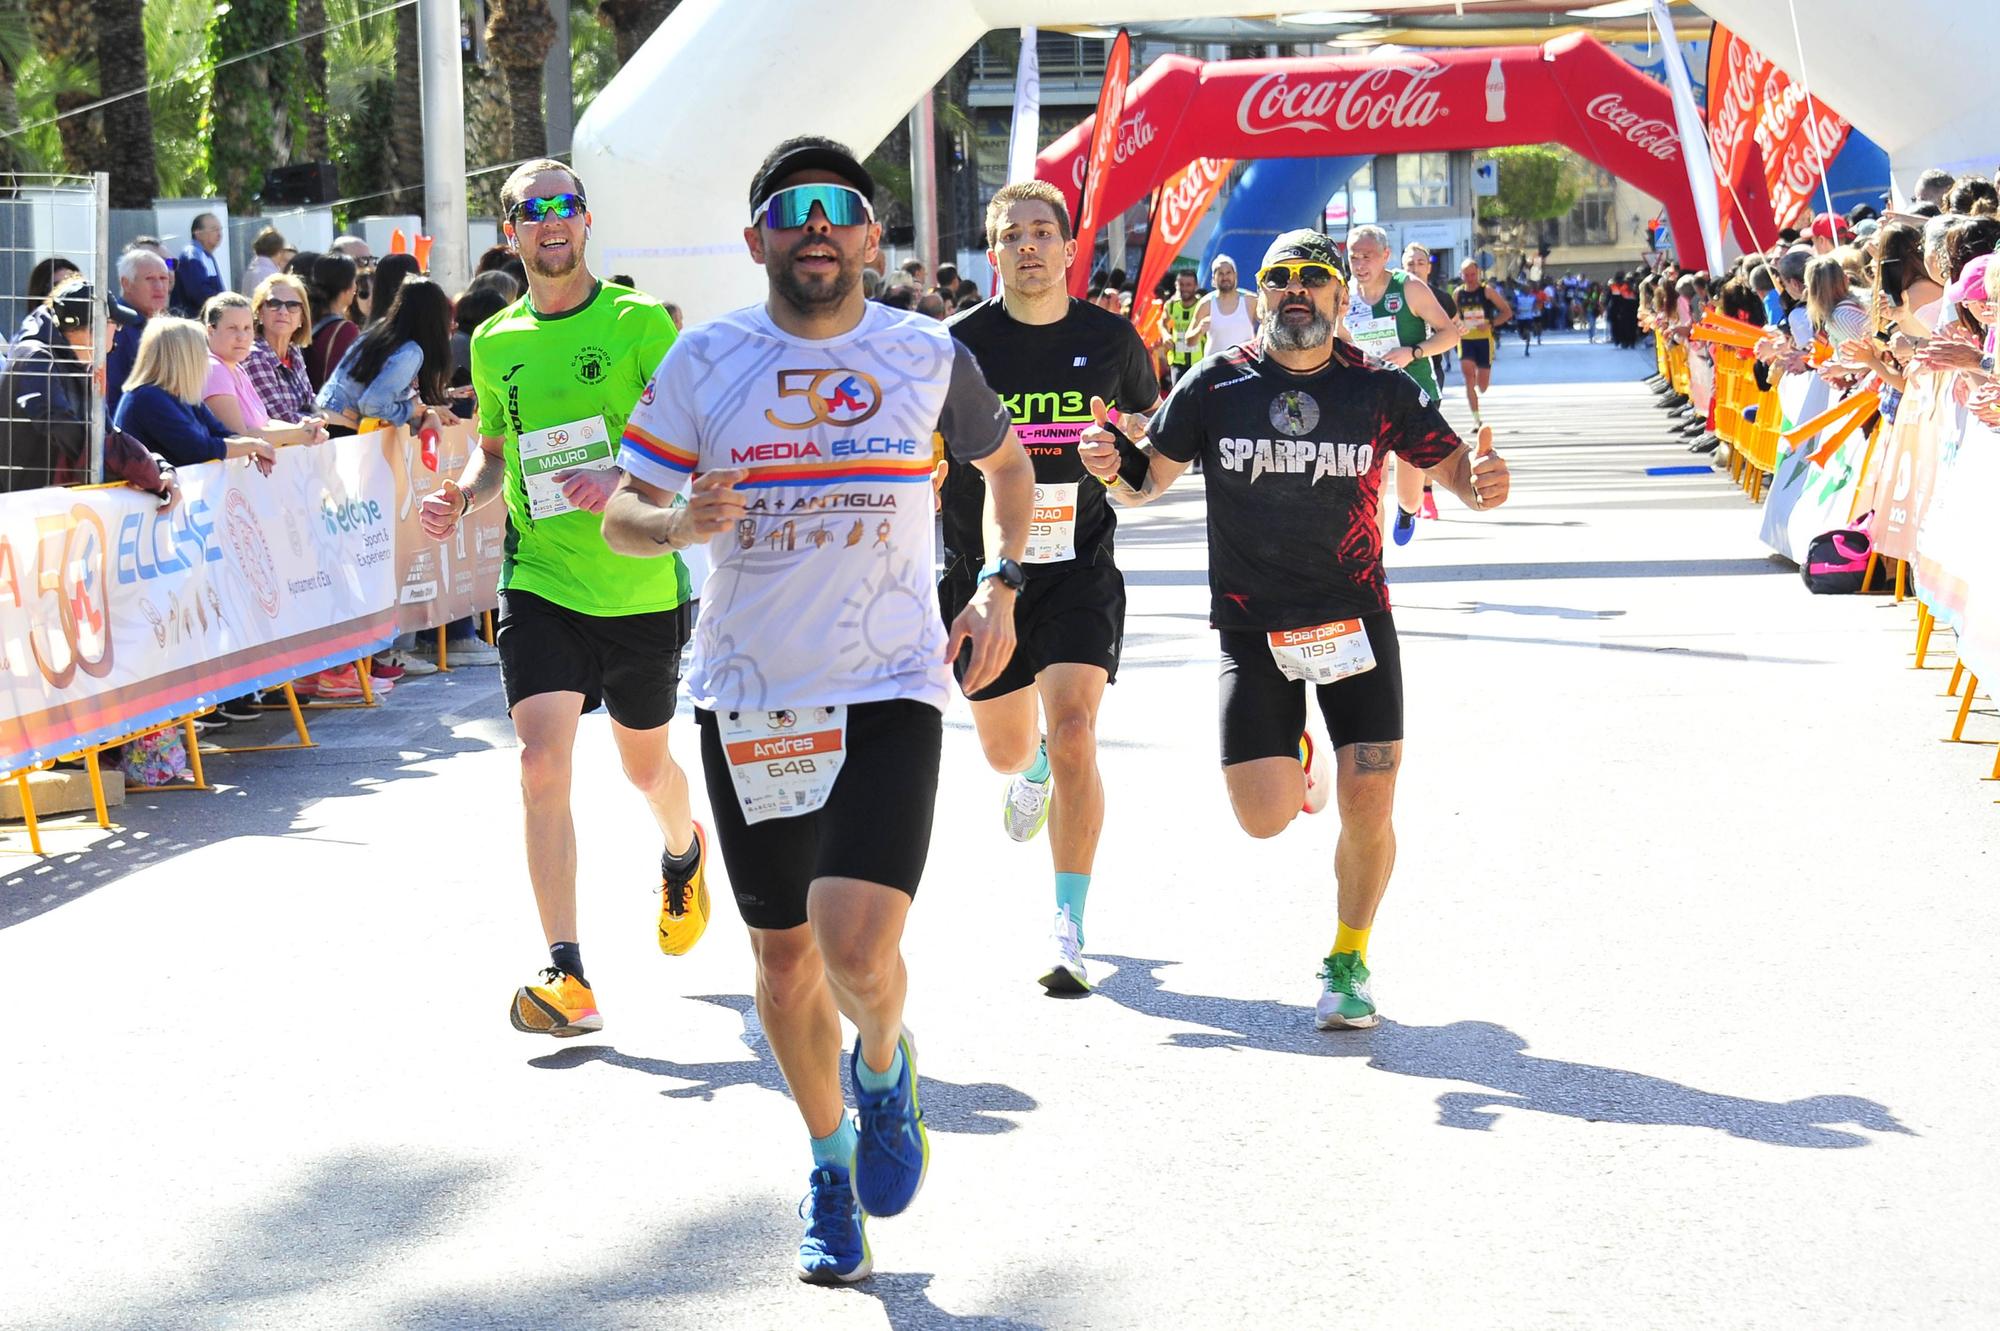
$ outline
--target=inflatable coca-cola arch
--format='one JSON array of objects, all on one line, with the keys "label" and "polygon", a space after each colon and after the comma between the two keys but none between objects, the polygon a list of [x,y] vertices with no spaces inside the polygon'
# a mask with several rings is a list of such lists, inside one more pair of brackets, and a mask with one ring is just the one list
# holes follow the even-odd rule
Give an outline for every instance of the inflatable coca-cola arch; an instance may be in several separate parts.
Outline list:
[{"label": "inflatable coca-cola arch", "polygon": [[[1114,216],[1135,205],[1194,158],[1260,158],[1464,150],[1521,144],[1559,142],[1664,203],[1683,265],[1703,263],[1701,239],[1669,94],[1587,34],[1578,33],[1535,47],[1400,52],[1365,56],[1264,59],[1206,63],[1182,56],[1161,57],[1130,88],[1100,216]],[[1036,174],[1063,189],[1075,210],[1094,121],[1093,115],[1043,151]]]}]

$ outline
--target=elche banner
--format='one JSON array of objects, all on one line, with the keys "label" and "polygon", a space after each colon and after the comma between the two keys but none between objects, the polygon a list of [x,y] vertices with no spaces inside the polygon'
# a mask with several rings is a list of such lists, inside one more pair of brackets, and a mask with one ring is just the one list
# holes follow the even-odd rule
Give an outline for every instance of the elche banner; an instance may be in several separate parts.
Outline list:
[{"label": "elche banner", "polygon": [[387,647],[398,633],[438,626],[494,605],[506,522],[500,507],[442,546],[421,534],[415,506],[448,475],[456,475],[473,444],[469,426],[444,432],[434,472],[422,460],[420,443],[403,430],[385,430],[311,446],[280,448],[270,477],[243,460],[179,468],[180,503],[163,512],[153,497],[125,487],[32,490],[0,496],[0,774],[151,729],[220,702],[346,663]]},{"label": "elche banner", "polygon": [[1869,533],[1874,548],[1885,558],[1907,562],[1916,559],[1918,539],[1935,485],[1938,443],[1948,434],[1955,414],[1946,375],[1914,372],[1908,375],[1894,424],[1883,432],[1873,494],[1873,513]]},{"label": "elche banner", "polygon": [[447,542],[433,542],[423,533],[416,509],[447,478],[458,478],[477,443],[472,424],[462,423],[439,432],[435,468],[427,464],[417,439],[405,432],[387,431],[384,443],[395,488],[397,571],[397,629],[402,634],[440,627],[494,607],[505,550],[508,511],[503,503],[493,502],[467,516]]},{"label": "elche banner", "polygon": [[1778,229],[1798,224],[1818,193],[1825,167],[1839,152],[1851,131],[1848,122],[1816,98],[1811,98],[1778,66],[1720,23],[1711,35],[1707,90],[1708,132],[1720,186],[1735,196],[1734,210],[1760,250],[1775,242]]},{"label": "elche banner", "polygon": [[[1820,433],[1797,442],[1780,440],[1780,455],[1764,502],[1760,536],[1766,545],[1796,565],[1804,562],[1811,540],[1825,532],[1848,525],[1868,446],[1863,431],[1852,431],[1830,457],[1819,459]],[[1785,375],[1777,385],[1782,428],[1787,430],[1816,417],[1833,405],[1832,388],[1814,372]]]},{"label": "elche banner", "polygon": [[1072,265],[1069,285],[1072,296],[1081,297],[1088,295],[1096,232],[1104,218],[1122,215],[1124,208],[1107,209],[1104,204],[1119,151],[1125,101],[1130,69],[1130,40],[1126,30],[1120,29],[1109,54],[1097,104],[1085,175],[1079,197],[1074,233],[1077,244],[1077,259]]},{"label": "elche banner", "polygon": [[[1159,189],[1154,202],[1145,251],[1141,262],[1132,316],[1133,325],[1143,332],[1150,329],[1158,303],[1156,292],[1160,282],[1210,207],[1235,164],[1231,159],[1201,157],[1190,163]],[[1247,298],[1255,280],[1239,285]]]},{"label": "elche banner", "polygon": [[152,497],[130,489],[40,490],[10,494],[0,504],[0,635],[7,657],[0,679],[0,771],[10,771],[171,720],[194,710],[345,662],[388,645],[395,635],[393,487],[379,438],[364,435],[316,446],[279,449],[272,474],[264,477],[246,460],[180,468],[181,503],[163,512]]},{"label": "elche banner", "polygon": [[1206,62],[1172,54],[1155,59],[1130,85],[1117,128],[1108,178],[1091,163],[1105,143],[1101,116],[1085,120],[1038,155],[1037,175],[1061,188],[1074,208],[1089,190],[1093,217],[1112,218],[1137,205],[1198,157],[1235,160],[1485,149],[1516,143],[1560,142],[1665,204],[1692,263],[1701,241],[1671,96],[1588,34],[1577,33],[1537,46]]}]

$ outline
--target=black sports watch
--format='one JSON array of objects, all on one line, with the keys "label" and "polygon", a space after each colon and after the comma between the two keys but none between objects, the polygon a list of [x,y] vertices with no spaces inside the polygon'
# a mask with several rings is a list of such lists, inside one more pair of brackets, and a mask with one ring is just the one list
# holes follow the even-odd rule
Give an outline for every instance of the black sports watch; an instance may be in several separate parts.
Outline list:
[{"label": "black sports watch", "polygon": [[989,579],[996,579],[1004,586],[1016,592],[1022,591],[1026,581],[1025,572],[1017,561],[1004,557],[988,563],[978,574],[977,583],[983,583]]}]

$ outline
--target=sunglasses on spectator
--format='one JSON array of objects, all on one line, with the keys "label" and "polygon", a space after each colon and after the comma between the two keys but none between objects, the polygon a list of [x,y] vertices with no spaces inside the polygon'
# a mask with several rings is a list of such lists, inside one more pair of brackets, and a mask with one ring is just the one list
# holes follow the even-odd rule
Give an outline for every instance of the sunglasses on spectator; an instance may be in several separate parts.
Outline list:
[{"label": "sunglasses on spectator", "polygon": [[1295,279],[1308,289],[1316,289],[1324,287],[1338,279],[1338,272],[1325,264],[1305,263],[1297,265],[1274,265],[1263,268],[1258,274],[1258,284],[1262,287],[1273,290],[1281,290],[1289,287]]},{"label": "sunglasses on spectator", "polygon": [[266,309],[297,311],[304,309],[303,302],[296,300],[270,298],[265,300],[264,305]]},{"label": "sunglasses on spectator", "polygon": [[830,226],[854,226],[873,220],[872,205],[860,192],[847,186],[828,184],[810,184],[779,190],[752,212],[752,221],[774,230],[798,229],[806,225],[814,207],[819,206]]},{"label": "sunglasses on spectator", "polygon": [[535,224],[543,222],[552,217],[567,220],[581,216],[586,210],[586,202],[581,194],[566,193],[553,196],[524,198],[513,210],[517,220]]}]

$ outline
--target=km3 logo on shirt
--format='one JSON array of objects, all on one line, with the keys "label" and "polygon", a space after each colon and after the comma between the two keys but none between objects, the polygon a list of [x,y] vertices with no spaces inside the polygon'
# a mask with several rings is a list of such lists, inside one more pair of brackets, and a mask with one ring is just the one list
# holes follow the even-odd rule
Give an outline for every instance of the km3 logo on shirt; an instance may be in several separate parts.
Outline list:
[{"label": "km3 logo on shirt", "polygon": [[790,429],[807,429],[821,424],[848,427],[867,421],[879,411],[883,400],[880,386],[874,378],[862,372],[843,369],[782,369],[777,371],[776,391],[779,398],[798,399],[807,419],[788,419],[769,407],[764,414],[771,424]]},{"label": "km3 logo on shirt", "polygon": [[1365,475],[1371,470],[1375,457],[1372,444],[1347,444],[1301,439],[1225,438],[1218,440],[1218,455],[1222,468],[1234,472],[1248,471],[1253,482],[1268,472],[1293,475],[1310,474],[1312,484],[1326,476],[1353,478]]}]

